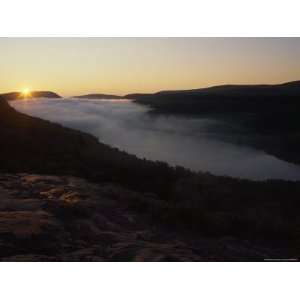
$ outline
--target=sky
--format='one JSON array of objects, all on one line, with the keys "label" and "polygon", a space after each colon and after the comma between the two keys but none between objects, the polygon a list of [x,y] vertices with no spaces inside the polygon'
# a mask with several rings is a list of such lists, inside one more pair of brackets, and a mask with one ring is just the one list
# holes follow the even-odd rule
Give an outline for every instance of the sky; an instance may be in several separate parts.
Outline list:
[{"label": "sky", "polygon": [[47,90],[55,92],[63,96],[71,96],[92,93],[105,93],[121,95],[138,92],[154,92],[162,90],[191,89],[223,84],[235,84],[278,83],[296,80],[300,80],[300,38],[0,38],[0,93],[23,90],[27,88],[31,90]]}]

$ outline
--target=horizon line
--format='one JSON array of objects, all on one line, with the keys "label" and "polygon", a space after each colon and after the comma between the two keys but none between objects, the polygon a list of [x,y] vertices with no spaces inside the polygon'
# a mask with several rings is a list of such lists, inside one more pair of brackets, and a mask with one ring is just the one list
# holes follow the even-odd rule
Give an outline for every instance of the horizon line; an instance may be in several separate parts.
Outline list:
[{"label": "horizon line", "polygon": [[[299,82],[300,85],[300,78],[299,80],[283,81],[284,82],[274,83],[245,83],[241,84],[241,83],[237,84],[233,83],[224,83],[217,85],[210,85],[196,88],[176,89],[164,89],[156,91],[150,92],[134,92],[126,93],[125,95],[121,95],[107,92],[87,92],[82,94],[69,96],[64,96],[63,94],[55,92],[55,91],[44,89],[34,90],[30,90],[31,93],[44,92],[50,92],[54,93],[63,98],[71,98],[84,96],[89,95],[96,95],[100,94],[121,97],[125,97],[129,95],[136,94],[154,94],[162,92],[193,91],[210,88],[226,86],[273,86],[282,85]],[[8,92],[0,93],[0,97],[2,95],[16,93],[22,93],[22,91],[11,91],[13,92]]]}]

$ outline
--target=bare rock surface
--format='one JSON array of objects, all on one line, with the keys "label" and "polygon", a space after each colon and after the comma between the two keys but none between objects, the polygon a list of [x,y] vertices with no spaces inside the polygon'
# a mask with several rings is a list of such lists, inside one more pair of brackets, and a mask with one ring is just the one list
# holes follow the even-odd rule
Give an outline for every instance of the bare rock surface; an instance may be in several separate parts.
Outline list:
[{"label": "bare rock surface", "polygon": [[83,179],[69,176],[51,176],[28,174],[0,174],[0,260],[5,261],[201,261],[262,259],[276,255],[276,251],[259,246],[250,245],[245,242],[237,241],[233,238],[214,239],[180,234],[171,228],[166,228],[153,225],[145,213],[140,214],[131,208],[132,199],[139,197],[151,197],[147,195],[143,195],[109,183],[97,184],[91,183]]}]

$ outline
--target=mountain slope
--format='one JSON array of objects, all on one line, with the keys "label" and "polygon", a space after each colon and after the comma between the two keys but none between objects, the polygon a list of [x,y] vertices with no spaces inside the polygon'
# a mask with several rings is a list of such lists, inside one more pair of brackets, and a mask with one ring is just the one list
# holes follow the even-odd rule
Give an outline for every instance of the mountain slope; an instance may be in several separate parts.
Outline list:
[{"label": "mountain slope", "polygon": [[290,112],[300,109],[300,105],[298,100],[300,95],[300,81],[296,81],[277,85],[226,85],[200,89],[176,91],[163,91],[152,94],[132,94],[126,95],[127,98],[134,99],[139,103],[149,105],[159,112],[169,113],[192,114],[215,113],[235,113],[239,112],[256,113],[265,113],[272,109],[272,112]]},{"label": "mountain slope", "polygon": [[128,98],[134,99],[138,103],[150,106],[152,109],[151,113],[174,114],[187,116],[206,117],[210,117],[224,121],[229,124],[226,134],[231,137],[232,143],[240,143],[242,140],[245,145],[249,145],[255,147],[284,160],[300,164],[300,81],[295,81],[276,85],[226,85],[200,89],[181,91],[164,91],[153,94],[139,94],[127,95]]}]

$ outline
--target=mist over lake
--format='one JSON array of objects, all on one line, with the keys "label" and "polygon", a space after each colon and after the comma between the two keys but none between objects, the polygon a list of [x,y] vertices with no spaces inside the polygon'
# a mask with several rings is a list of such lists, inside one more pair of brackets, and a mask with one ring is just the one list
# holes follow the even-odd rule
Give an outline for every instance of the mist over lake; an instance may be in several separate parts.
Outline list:
[{"label": "mist over lake", "polygon": [[[61,124],[65,126],[93,134],[102,142],[143,158],[154,160],[164,161],[172,165],[179,165],[195,171],[206,171],[216,175],[225,175],[236,177],[261,180],[266,179],[277,179],[300,180],[300,168],[293,164],[280,160],[257,149],[231,143],[219,129],[228,126],[225,122],[211,118],[189,118],[174,116],[153,115],[148,113],[148,108],[128,100],[101,100],[79,99],[34,99],[25,101],[13,101],[9,103],[19,111],[34,116]],[[59,145],[52,145],[58,148]]]}]

